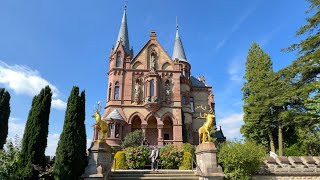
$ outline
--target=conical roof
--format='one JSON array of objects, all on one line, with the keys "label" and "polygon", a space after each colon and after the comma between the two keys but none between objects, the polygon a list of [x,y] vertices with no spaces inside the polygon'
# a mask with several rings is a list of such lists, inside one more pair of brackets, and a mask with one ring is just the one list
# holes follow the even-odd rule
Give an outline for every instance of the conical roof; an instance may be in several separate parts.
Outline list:
[{"label": "conical roof", "polygon": [[115,49],[117,48],[120,42],[121,39],[122,43],[125,53],[130,54],[130,52],[129,38],[128,31],[127,20],[126,13],[126,5],[125,7],[122,19],[120,28],[117,40],[116,42]]},{"label": "conical roof", "polygon": [[106,118],[106,120],[123,120],[122,116],[120,115],[117,109],[118,108],[114,108],[112,112],[110,113],[109,114]]},{"label": "conical roof", "polygon": [[186,61],[187,63],[187,60],[183,46],[180,36],[179,35],[178,26],[177,24],[176,34],[175,43],[173,51],[172,59],[175,60],[177,58],[181,61]]}]

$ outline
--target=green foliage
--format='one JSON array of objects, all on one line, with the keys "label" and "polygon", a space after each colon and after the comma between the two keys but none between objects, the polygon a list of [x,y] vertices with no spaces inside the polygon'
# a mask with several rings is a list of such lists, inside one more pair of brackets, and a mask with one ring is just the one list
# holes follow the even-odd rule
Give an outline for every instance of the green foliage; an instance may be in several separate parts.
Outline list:
[{"label": "green foliage", "polygon": [[257,171],[262,164],[264,159],[266,156],[265,149],[262,145],[258,145],[253,142],[249,141],[243,143],[239,141],[227,141],[221,145],[221,147],[218,156],[219,163],[223,164],[225,175],[229,178],[233,180],[249,180],[254,172]]},{"label": "green foliage", "polygon": [[316,125],[318,124],[315,125],[311,127],[306,126],[302,128],[299,128],[298,132],[299,140],[299,144],[301,144],[301,149],[305,150],[304,151],[304,155],[317,156],[319,156],[320,154],[320,125]]},{"label": "green foliage", "polygon": [[121,169],[124,170],[128,169],[127,161],[126,160],[125,151],[118,151],[115,155],[114,157],[115,159],[113,166],[113,168],[117,170]]},{"label": "green foliage", "polygon": [[6,150],[0,150],[0,179],[18,179],[18,177],[16,174],[16,173],[19,168],[18,162],[18,158],[20,150],[16,147],[15,147],[11,141],[8,141],[6,145]]},{"label": "green foliage", "polygon": [[180,148],[175,145],[169,144],[171,145],[165,145],[165,146],[161,148],[160,153],[160,164],[164,167],[169,169],[173,169],[177,168],[181,165],[183,156],[183,152],[181,148]]},{"label": "green foliage", "polygon": [[183,158],[180,168],[179,166],[179,170],[188,170],[192,169],[192,154],[190,152],[186,152],[186,150],[183,154]]},{"label": "green foliage", "polygon": [[294,144],[287,148],[284,148],[283,155],[286,156],[302,156],[304,155],[304,151],[303,151],[302,147],[299,146],[297,142],[296,144]]},{"label": "green foliage", "polygon": [[68,99],[68,101],[63,130],[61,134],[56,153],[56,157],[53,171],[55,179],[78,179],[82,174],[87,164],[86,147],[86,137],[84,119],[85,121],[85,93],[86,92],[82,91],[79,97],[79,87],[74,86]]},{"label": "green foliage", "polygon": [[42,89],[40,93],[34,97],[32,102],[32,106],[29,112],[28,118],[25,129],[22,141],[22,149],[20,154],[19,163],[21,167],[22,174],[29,173],[28,177],[37,177],[36,171],[30,170],[31,165],[38,165],[42,166],[45,165],[45,150],[47,145],[47,141],[50,109],[51,107],[52,93],[50,87],[46,85],[46,87]]},{"label": "green foliage", "polygon": [[195,146],[190,144],[191,143],[183,143],[181,147],[183,151],[183,152],[187,152],[191,153],[192,156],[194,156],[195,152]]},{"label": "green foliage", "polygon": [[217,138],[217,128],[214,124],[211,128],[210,133],[210,137],[212,142],[216,142]]},{"label": "green foliage", "polygon": [[136,130],[133,132],[131,132],[126,135],[123,142],[121,146],[123,147],[121,148],[134,147],[141,146],[142,144],[143,139],[144,141],[144,132],[143,134],[142,130]]},{"label": "green foliage", "polygon": [[150,155],[150,150],[147,148],[143,146],[139,146],[137,147],[126,147],[128,148],[124,149],[125,153],[125,155],[127,163],[129,169],[143,169],[146,163],[147,162]]},{"label": "green foliage", "polygon": [[6,139],[8,134],[8,122],[10,114],[10,95],[8,91],[4,91],[6,90],[4,88],[0,88],[0,150],[3,149],[3,145],[6,143]]}]

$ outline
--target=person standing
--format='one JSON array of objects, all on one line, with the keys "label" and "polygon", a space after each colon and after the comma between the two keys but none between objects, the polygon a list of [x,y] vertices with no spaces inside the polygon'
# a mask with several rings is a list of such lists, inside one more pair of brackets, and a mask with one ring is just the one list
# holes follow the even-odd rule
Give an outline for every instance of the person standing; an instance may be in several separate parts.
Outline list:
[{"label": "person standing", "polygon": [[155,146],[151,153],[150,157],[148,158],[151,158],[151,170],[154,171],[154,170],[158,171],[158,163],[159,151],[157,147]]}]

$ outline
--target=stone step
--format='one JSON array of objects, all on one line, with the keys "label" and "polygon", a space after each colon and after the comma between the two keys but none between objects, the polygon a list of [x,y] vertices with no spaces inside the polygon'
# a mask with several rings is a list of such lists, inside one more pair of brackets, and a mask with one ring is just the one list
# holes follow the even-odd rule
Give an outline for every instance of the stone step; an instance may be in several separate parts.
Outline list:
[{"label": "stone step", "polygon": [[168,180],[172,179],[179,180],[197,180],[199,176],[196,176],[195,171],[187,170],[162,170],[162,169],[158,171],[159,172],[148,170],[117,170],[111,173],[111,175],[110,179],[113,180],[132,180],[136,179],[147,180]]}]

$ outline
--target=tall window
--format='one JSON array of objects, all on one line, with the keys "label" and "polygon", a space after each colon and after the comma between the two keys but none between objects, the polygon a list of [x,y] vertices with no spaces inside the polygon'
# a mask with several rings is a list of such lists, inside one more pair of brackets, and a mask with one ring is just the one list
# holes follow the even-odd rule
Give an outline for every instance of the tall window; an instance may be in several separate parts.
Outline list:
[{"label": "tall window", "polygon": [[119,100],[119,82],[116,82],[115,85],[114,94],[114,98],[115,100]]},{"label": "tall window", "polygon": [[110,83],[108,91],[108,101],[110,101],[111,95],[111,83]]},{"label": "tall window", "polygon": [[154,94],[154,80],[151,80],[150,83],[150,95],[151,97],[154,96],[155,92]]},{"label": "tall window", "polygon": [[181,101],[182,101],[182,105],[186,105],[187,104],[186,97],[187,96],[182,96]]},{"label": "tall window", "polygon": [[117,56],[116,61],[116,67],[121,67],[121,56],[120,52]]},{"label": "tall window", "polygon": [[190,97],[190,107],[192,112],[194,112],[194,98],[192,97]]}]

